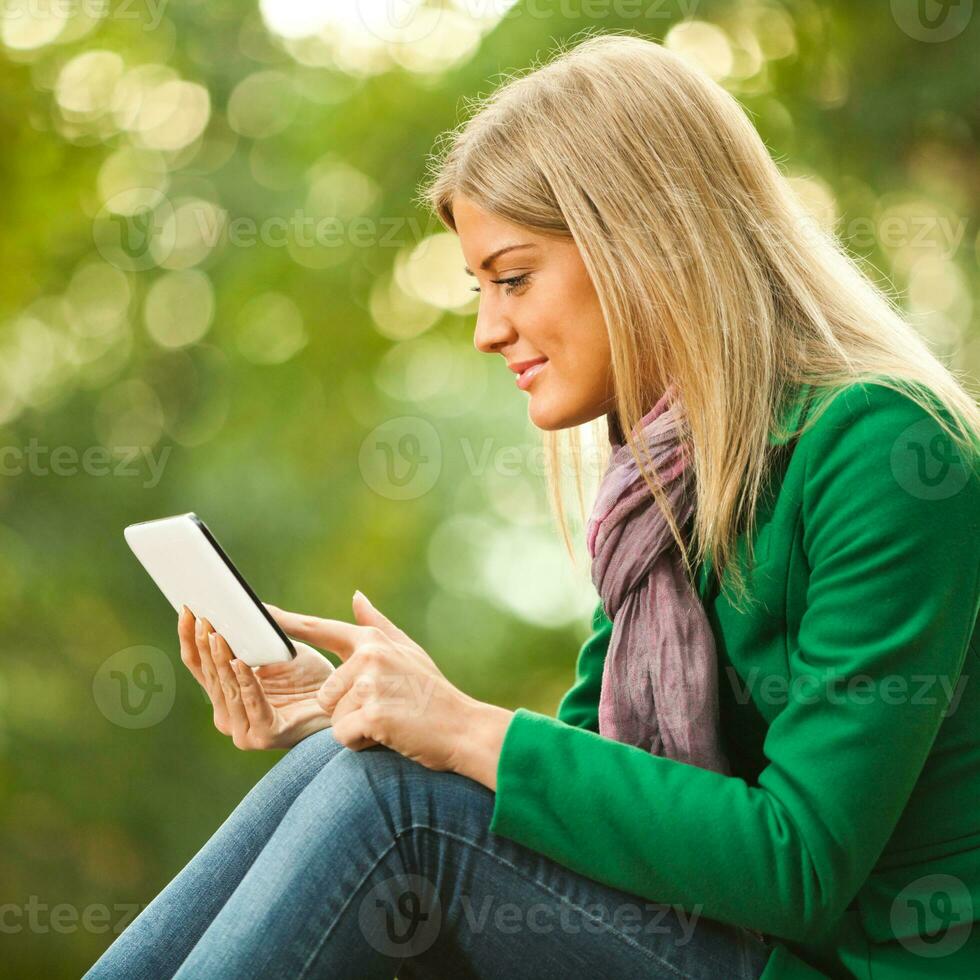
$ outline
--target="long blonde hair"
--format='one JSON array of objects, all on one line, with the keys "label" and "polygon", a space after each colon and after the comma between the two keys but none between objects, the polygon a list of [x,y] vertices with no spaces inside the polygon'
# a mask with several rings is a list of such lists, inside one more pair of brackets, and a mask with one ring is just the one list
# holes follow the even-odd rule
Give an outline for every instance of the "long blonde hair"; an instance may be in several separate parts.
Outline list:
[{"label": "long blonde hair", "polygon": [[[741,532],[748,538],[750,561],[755,512],[771,458],[770,436],[801,383],[827,395],[853,383],[872,380],[910,395],[968,452],[980,444],[980,409],[962,381],[932,353],[889,293],[868,279],[832,233],[821,230],[809,216],[736,100],[717,83],[660,44],[626,31],[589,36],[540,66],[510,77],[490,95],[474,102],[471,117],[442,137],[443,147],[433,154],[420,198],[455,232],[451,198],[458,193],[505,220],[545,234],[574,239],[596,290],[610,338],[616,419],[657,504],[664,511],[689,573],[708,556],[717,579],[731,565],[733,592],[744,594],[744,580],[734,561]],[[633,428],[670,381],[676,383],[683,405],[697,504],[692,531],[693,560]],[[549,499],[574,563],[561,492],[562,435],[567,437],[582,510],[581,432],[578,428],[544,433]],[[963,431],[949,427],[932,402],[933,397],[961,421]],[[812,426],[830,400],[824,397],[798,433]]]}]

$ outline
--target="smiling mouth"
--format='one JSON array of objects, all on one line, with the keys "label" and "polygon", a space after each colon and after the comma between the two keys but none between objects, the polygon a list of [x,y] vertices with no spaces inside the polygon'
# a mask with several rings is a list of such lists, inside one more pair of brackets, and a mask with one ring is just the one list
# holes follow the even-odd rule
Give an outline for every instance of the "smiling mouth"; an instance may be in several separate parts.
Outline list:
[{"label": "smiling mouth", "polygon": [[516,383],[519,388],[523,390],[527,389],[537,375],[547,367],[548,361],[545,360],[534,364],[527,368],[518,375],[516,379]]}]

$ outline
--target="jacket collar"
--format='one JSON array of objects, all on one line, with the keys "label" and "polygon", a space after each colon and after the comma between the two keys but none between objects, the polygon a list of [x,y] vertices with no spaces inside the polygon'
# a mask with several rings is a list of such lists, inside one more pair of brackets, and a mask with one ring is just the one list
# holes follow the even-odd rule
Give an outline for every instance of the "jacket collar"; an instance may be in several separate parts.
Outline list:
[{"label": "jacket collar", "polygon": [[[807,402],[812,390],[812,385],[802,383],[791,388],[784,404],[782,416],[782,424],[777,426],[770,432],[769,445],[784,445],[790,441],[790,436],[799,428],[807,406]],[[622,443],[624,438],[616,417],[615,412],[607,413],[607,419],[610,443],[614,445],[613,440]]]},{"label": "jacket collar", "polygon": [[801,424],[806,411],[808,400],[812,390],[812,386],[804,382],[791,389],[783,409],[782,422],[771,431],[769,439],[769,445],[785,445],[795,437],[795,432]]},{"label": "jacket collar", "polygon": [[[812,391],[812,385],[802,383],[789,390],[782,414],[782,424],[774,427],[770,434],[769,444],[776,446],[787,445],[795,436],[795,432],[802,423]],[[708,577],[711,566],[710,555],[696,571],[695,579],[698,593],[703,603],[707,599]]]}]

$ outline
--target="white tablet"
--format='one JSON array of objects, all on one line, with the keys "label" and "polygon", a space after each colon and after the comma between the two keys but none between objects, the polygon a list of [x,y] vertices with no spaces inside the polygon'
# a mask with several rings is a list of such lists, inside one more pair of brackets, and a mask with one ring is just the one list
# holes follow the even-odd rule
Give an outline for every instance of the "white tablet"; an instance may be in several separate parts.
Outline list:
[{"label": "white tablet", "polygon": [[236,657],[252,667],[289,660],[297,655],[293,644],[275,621],[222,549],[206,525],[193,512],[176,516],[134,524],[125,528],[124,535],[133,552],[177,612],[185,604],[196,617],[206,619],[227,642]]}]

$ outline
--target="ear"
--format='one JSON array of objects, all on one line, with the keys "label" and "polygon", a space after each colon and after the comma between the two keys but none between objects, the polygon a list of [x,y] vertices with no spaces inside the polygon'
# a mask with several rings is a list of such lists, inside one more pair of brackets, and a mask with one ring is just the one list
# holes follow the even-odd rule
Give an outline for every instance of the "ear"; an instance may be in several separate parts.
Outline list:
[{"label": "ear", "polygon": [[412,643],[411,639],[405,633],[374,607],[364,594],[357,590],[353,595],[352,606],[356,623],[363,626],[374,626],[379,628],[387,635],[393,639],[403,642]]}]

